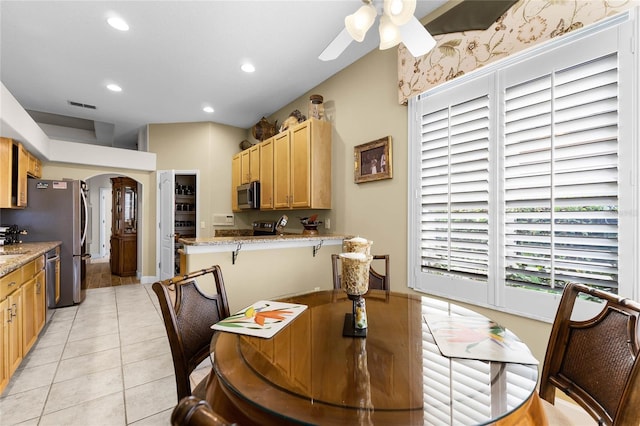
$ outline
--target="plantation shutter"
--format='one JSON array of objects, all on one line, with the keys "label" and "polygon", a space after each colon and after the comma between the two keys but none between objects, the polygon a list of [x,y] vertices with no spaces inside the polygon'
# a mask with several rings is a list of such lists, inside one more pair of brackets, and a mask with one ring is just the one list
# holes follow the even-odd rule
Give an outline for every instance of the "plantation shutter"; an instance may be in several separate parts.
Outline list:
[{"label": "plantation shutter", "polygon": [[490,123],[489,97],[485,89],[484,93],[469,93],[469,97],[452,101],[448,99],[433,102],[429,99],[430,109],[421,116],[421,263],[423,269],[475,275],[485,280],[488,273],[489,147]]},{"label": "plantation shutter", "polygon": [[507,286],[548,287],[564,286],[567,281],[577,281],[617,293],[618,235],[618,55],[614,53],[527,81],[505,87],[504,165],[505,203],[505,273]]}]

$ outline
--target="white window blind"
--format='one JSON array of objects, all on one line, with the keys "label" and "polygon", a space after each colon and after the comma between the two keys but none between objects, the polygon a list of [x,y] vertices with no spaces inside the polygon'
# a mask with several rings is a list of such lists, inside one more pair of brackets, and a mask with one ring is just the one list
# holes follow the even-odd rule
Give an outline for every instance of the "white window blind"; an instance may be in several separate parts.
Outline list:
[{"label": "white window blind", "polygon": [[[624,14],[547,43],[453,81],[410,100],[409,196],[409,286],[432,294],[552,321],[562,288],[571,280],[633,298],[640,294],[640,270],[637,260],[640,249],[640,171],[638,114],[640,80],[634,38],[640,24]],[[599,308],[578,303],[591,313]]]},{"label": "white window blind", "polygon": [[488,265],[488,221],[489,171],[489,97],[485,95],[453,104],[422,117],[421,161],[422,165],[421,182],[422,225],[421,240],[422,266],[430,270],[462,273],[486,277]]},{"label": "white window blind", "polygon": [[538,78],[505,88],[504,102],[505,120],[504,130],[505,266],[506,284],[512,286],[543,287],[563,286],[567,281],[577,281],[615,292],[617,287],[618,159],[618,91],[617,54],[610,54]]}]

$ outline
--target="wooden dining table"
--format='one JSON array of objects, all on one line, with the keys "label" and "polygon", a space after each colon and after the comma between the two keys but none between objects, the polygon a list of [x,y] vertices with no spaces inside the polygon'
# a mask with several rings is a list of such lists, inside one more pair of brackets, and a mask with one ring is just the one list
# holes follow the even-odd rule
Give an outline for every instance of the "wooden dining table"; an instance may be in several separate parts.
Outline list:
[{"label": "wooden dining table", "polygon": [[283,298],[278,301],[308,305],[307,309],[273,337],[268,339],[227,332],[216,332],[211,342],[212,371],[207,386],[207,400],[216,412],[240,425],[324,424],[329,425],[508,425],[547,424],[537,395],[538,365],[447,357],[442,355],[425,319],[431,314],[444,315],[463,318],[479,314],[454,304],[432,298],[370,289],[365,296],[368,324],[366,337],[344,337],[343,330],[345,315],[352,311],[352,302],[342,290],[330,290]]}]

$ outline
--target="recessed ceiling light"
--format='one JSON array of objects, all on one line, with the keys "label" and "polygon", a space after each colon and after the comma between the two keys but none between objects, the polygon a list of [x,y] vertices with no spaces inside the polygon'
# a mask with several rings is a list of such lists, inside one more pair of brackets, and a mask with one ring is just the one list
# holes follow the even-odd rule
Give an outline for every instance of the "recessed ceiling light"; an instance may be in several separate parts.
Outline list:
[{"label": "recessed ceiling light", "polygon": [[242,70],[247,73],[251,73],[255,71],[255,67],[252,64],[246,63],[241,66],[241,68]]},{"label": "recessed ceiling light", "polygon": [[214,109],[210,106],[205,106],[204,108],[203,106],[203,111],[209,113],[213,113],[214,111]]},{"label": "recessed ceiling light", "polygon": [[110,90],[116,92],[121,92],[122,90],[122,88],[116,84],[108,84],[107,87]]},{"label": "recessed ceiling light", "polygon": [[128,31],[129,27],[127,23],[122,19],[118,17],[112,17],[107,20],[107,21],[109,25],[118,30],[123,31]]}]

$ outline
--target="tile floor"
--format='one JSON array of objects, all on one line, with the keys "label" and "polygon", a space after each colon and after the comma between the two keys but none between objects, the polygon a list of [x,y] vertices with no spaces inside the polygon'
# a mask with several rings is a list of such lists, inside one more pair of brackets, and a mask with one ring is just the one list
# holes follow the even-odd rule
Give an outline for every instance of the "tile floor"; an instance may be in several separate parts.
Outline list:
[{"label": "tile floor", "polygon": [[[149,283],[88,289],[86,298],[80,305],[56,310],[51,321],[42,332],[38,341],[17,370],[0,398],[0,425],[115,425],[169,425],[170,414],[177,401],[172,358],[156,296]],[[200,371],[208,371],[210,365]]]}]

